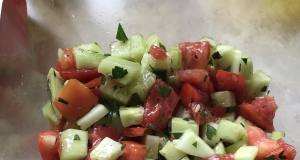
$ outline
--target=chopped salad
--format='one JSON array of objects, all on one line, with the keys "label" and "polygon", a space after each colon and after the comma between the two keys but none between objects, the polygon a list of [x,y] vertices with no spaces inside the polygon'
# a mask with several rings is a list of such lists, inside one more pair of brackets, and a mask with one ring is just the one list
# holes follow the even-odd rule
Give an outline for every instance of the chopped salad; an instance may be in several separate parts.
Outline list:
[{"label": "chopped salad", "polygon": [[[43,160],[122,160],[156,160],[160,159],[177,160],[273,160],[281,159],[292,160],[296,157],[295,147],[284,142],[285,132],[275,130],[273,120],[278,107],[273,97],[269,95],[270,77],[260,70],[254,72],[252,59],[229,45],[218,45],[210,38],[204,37],[194,42],[183,42],[173,47],[167,48],[161,38],[155,33],[146,38],[139,34],[128,37],[119,23],[116,37],[117,41],[110,43],[110,53],[105,53],[97,43],[85,44],[63,49],[58,49],[58,59],[55,68],[51,68],[47,76],[47,89],[49,96],[49,101],[43,106],[42,111],[50,129],[41,131],[38,136],[38,147]],[[270,133],[269,137],[266,133]]]}]

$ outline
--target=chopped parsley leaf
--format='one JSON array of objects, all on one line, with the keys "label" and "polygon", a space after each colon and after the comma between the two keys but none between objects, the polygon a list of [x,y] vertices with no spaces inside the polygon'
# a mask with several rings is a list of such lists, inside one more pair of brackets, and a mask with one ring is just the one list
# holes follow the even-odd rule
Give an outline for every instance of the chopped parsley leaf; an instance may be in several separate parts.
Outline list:
[{"label": "chopped parsley leaf", "polygon": [[287,159],[286,155],[285,157],[284,155],[284,151],[283,151],[279,154],[278,158],[282,159],[280,160]]},{"label": "chopped parsley leaf", "polygon": [[152,124],[148,124],[148,128],[155,130],[157,129],[157,126],[156,126]]},{"label": "chopped parsley leaf", "polygon": [[106,82],[106,77],[104,77],[103,79],[102,77],[101,83],[103,86]]},{"label": "chopped parsley leaf", "polygon": [[261,90],[261,92],[266,92],[267,90],[267,86],[264,86]]},{"label": "chopped parsley leaf", "polygon": [[189,121],[189,118],[183,118],[183,120],[188,121]]},{"label": "chopped parsley leaf", "polygon": [[203,108],[200,114],[203,116],[201,117],[204,117],[206,119],[209,117],[208,112],[205,108]]},{"label": "chopped parsley leaf", "polygon": [[203,83],[204,82],[207,80],[208,76],[207,73],[204,77]]},{"label": "chopped parsley leaf", "polygon": [[216,136],[217,130],[215,128],[210,125],[207,125],[206,135],[209,140],[212,140],[212,138],[215,134]]},{"label": "chopped parsley leaf", "polygon": [[129,39],[128,38],[125,33],[123,29],[123,28],[119,22],[118,26],[116,38],[117,39],[120,41],[125,42]]},{"label": "chopped parsley leaf", "polygon": [[244,127],[245,128],[244,124],[243,123],[239,123]]},{"label": "chopped parsley leaf", "polygon": [[182,132],[175,132],[171,134],[173,135],[175,139],[179,139],[183,134]]},{"label": "chopped parsley leaf", "polygon": [[149,65],[152,70],[153,73],[159,77],[164,81],[166,81],[167,75],[167,70],[158,70],[154,69],[151,65]]},{"label": "chopped parsley leaf", "polygon": [[114,79],[122,78],[128,74],[128,73],[127,69],[121,68],[123,67],[115,66],[112,70],[112,75],[110,76],[113,80]]},{"label": "chopped parsley leaf", "polygon": [[212,58],[215,59],[221,59],[222,57],[218,51],[217,50],[214,54],[213,52]]},{"label": "chopped parsley leaf", "polygon": [[56,77],[56,73],[54,69],[53,72],[54,77]]},{"label": "chopped parsley leaf", "polygon": [[209,63],[208,64],[209,66],[213,66],[213,62],[211,58],[209,58]]},{"label": "chopped parsley leaf", "polygon": [[115,90],[119,87],[116,85],[114,85],[113,88]]},{"label": "chopped parsley leaf", "polygon": [[79,135],[75,134],[73,140],[80,140],[80,139]]},{"label": "chopped parsley leaf", "polygon": [[69,102],[68,102],[62,98],[60,97],[59,96],[58,101],[66,105],[68,105]]},{"label": "chopped parsley leaf", "polygon": [[247,64],[247,62],[248,58],[241,58],[245,64],[246,66]]},{"label": "chopped parsley leaf", "polygon": [[239,72],[241,72],[241,62],[239,65]]},{"label": "chopped parsley leaf", "polygon": [[192,144],[196,149],[197,147],[197,141],[196,141]]},{"label": "chopped parsley leaf", "polygon": [[165,46],[160,43],[159,42],[159,47],[165,51],[166,51],[166,50]]},{"label": "chopped parsley leaf", "polygon": [[171,95],[172,89],[170,87],[166,86],[157,86],[160,96],[164,98],[169,97],[170,93]]},{"label": "chopped parsley leaf", "polygon": [[125,148],[126,144],[124,144],[121,146],[121,150],[123,150]]}]

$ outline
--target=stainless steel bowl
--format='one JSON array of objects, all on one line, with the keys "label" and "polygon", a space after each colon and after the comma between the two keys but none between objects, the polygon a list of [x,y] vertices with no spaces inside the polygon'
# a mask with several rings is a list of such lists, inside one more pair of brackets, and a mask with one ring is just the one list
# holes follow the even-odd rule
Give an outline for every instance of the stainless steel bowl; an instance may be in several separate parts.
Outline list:
[{"label": "stainless steel bowl", "polygon": [[[274,95],[279,108],[276,113],[275,128],[286,132],[286,141],[294,145],[300,151],[300,140],[299,136],[300,128],[300,76],[299,71],[300,43],[300,1],[296,0],[285,1],[259,0],[248,1],[244,0],[216,1],[207,1],[201,0],[193,1],[169,0],[165,1],[115,0],[106,1],[88,0],[84,1],[78,0],[70,1],[48,0],[4,0],[2,7],[0,31],[0,160],[31,159],[41,159],[37,147],[37,134],[40,130],[48,128],[41,111],[41,107],[48,99],[46,91],[46,75],[49,68],[54,66],[57,58],[57,48],[62,48],[88,42],[98,42],[104,50],[108,52],[110,42],[114,41],[118,23],[122,24],[127,34],[131,35],[140,33],[147,36],[155,31],[165,41],[167,46],[175,45],[179,42],[186,41],[194,41],[204,36],[212,37],[219,43],[232,45],[236,48],[241,50],[247,55],[252,57],[255,70],[261,69],[272,78],[270,95]],[[300,159],[299,154],[296,159]]]}]

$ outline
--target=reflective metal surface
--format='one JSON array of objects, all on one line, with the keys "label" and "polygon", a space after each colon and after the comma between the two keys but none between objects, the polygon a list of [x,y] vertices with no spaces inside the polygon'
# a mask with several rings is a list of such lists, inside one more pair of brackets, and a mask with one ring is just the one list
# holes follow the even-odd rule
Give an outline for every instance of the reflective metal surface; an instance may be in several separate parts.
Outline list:
[{"label": "reflective metal surface", "polygon": [[[49,68],[54,66],[57,58],[57,47],[62,48],[88,42],[98,42],[104,50],[108,52],[110,42],[115,40],[115,36],[118,22],[122,24],[127,34],[131,35],[140,33],[145,36],[155,32],[166,42],[167,47],[171,46],[183,41],[195,41],[205,35],[214,38],[218,43],[229,44],[242,51],[253,59],[255,70],[261,69],[272,77],[270,89],[270,94],[275,96],[279,108],[276,114],[275,122],[275,128],[286,132],[286,141],[292,144],[300,151],[300,140],[299,136],[300,128],[300,76],[299,71],[300,43],[300,1],[296,0],[284,1],[279,0],[253,1],[240,0],[220,1],[183,1],[179,0],[155,1],[149,0],[145,1],[135,0],[128,1],[120,0],[101,1],[93,0],[82,1],[78,0],[71,1],[49,0],[27,0],[27,8],[24,0],[4,0],[1,16],[0,33],[0,160],[32,159],[40,159],[37,144],[37,134],[40,130],[48,128],[42,115],[41,108],[47,100],[46,85],[46,75]],[[296,159],[300,159],[299,154]]]}]

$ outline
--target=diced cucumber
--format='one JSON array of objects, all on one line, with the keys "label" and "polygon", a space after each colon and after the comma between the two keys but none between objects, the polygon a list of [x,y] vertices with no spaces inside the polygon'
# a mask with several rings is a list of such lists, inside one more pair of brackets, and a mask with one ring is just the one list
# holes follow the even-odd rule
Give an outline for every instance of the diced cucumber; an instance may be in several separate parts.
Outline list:
[{"label": "diced cucumber", "polygon": [[212,54],[211,56],[214,66],[215,69],[227,69],[231,67],[232,61],[233,58],[235,53],[233,47],[228,45],[218,45],[217,47],[217,51]]},{"label": "diced cucumber", "polygon": [[89,132],[80,130],[72,129],[67,129],[61,133],[60,140],[61,147],[60,158],[62,160],[78,160],[82,159],[87,155],[88,145],[88,133]]},{"label": "diced cucumber", "polygon": [[147,51],[149,51],[149,48],[153,45],[157,46],[165,50],[166,50],[166,48],[161,38],[155,33],[151,34],[147,39],[147,43],[148,47],[147,46]]},{"label": "diced cucumber", "polygon": [[129,89],[132,94],[134,93],[138,93],[137,94],[140,99],[140,100],[144,101],[150,89],[156,81],[156,75],[149,71],[144,71],[143,73],[136,75],[136,81],[130,84]]},{"label": "diced cucumber", "polygon": [[210,55],[211,55],[216,52],[217,46],[213,39],[209,37],[203,37],[199,40],[200,42],[203,41],[208,42],[210,45]]},{"label": "diced cucumber", "polygon": [[217,136],[218,136],[223,140],[227,142],[234,143],[235,143],[241,140],[243,135],[245,131],[245,129],[240,125],[235,123],[228,120],[222,119],[219,124],[217,130]]},{"label": "diced cucumber", "polygon": [[217,132],[218,124],[213,122],[208,122],[210,123],[207,123],[203,125],[201,137],[204,141],[205,142],[211,147],[215,147],[220,141],[220,137],[217,134]]},{"label": "diced cucumber", "polygon": [[92,125],[102,118],[108,113],[109,113],[109,111],[104,105],[100,104],[97,105],[85,115],[76,122],[79,127],[80,125],[80,129],[85,130]]},{"label": "diced cucumber", "polygon": [[184,132],[184,133],[180,138],[178,142],[175,144],[175,148],[190,155],[191,155],[204,158],[208,158],[214,155],[215,153],[213,149],[212,150],[208,144],[207,144],[190,129],[189,129]]},{"label": "diced cucumber", "polygon": [[101,49],[97,43],[91,43],[89,44],[85,44],[73,47],[73,53],[75,58],[76,66],[77,69],[92,69],[97,68],[99,64],[106,56],[104,55],[104,51]]},{"label": "diced cucumber", "polygon": [[140,34],[132,36],[131,37],[131,48],[130,46],[131,58],[135,61],[141,63],[141,60],[143,56],[146,52],[147,47],[147,43],[146,39],[141,35]]},{"label": "diced cucumber", "polygon": [[258,71],[254,71],[256,72],[252,75],[252,77],[247,84],[247,90],[248,88],[247,96],[252,97],[257,97],[264,96],[267,91],[269,85],[271,80],[271,78],[261,71],[259,69]]},{"label": "diced cucumber", "polygon": [[270,139],[271,137],[271,139],[276,141],[277,140],[285,137],[285,133],[281,131],[273,131],[271,134]]},{"label": "diced cucumber", "polygon": [[191,160],[186,156],[181,159],[182,160]]},{"label": "diced cucumber", "polygon": [[[171,131],[172,135],[174,133],[182,133],[188,129],[192,130],[197,136],[199,133],[199,125],[193,120],[189,119],[185,119],[177,117],[172,117],[171,122]],[[176,138],[175,135],[174,137]]]},{"label": "diced cucumber", "polygon": [[237,160],[254,160],[258,152],[258,147],[256,146],[242,146],[244,147],[240,147],[236,152],[234,155],[234,159]]},{"label": "diced cucumber", "polygon": [[158,159],[159,145],[160,141],[160,137],[151,135],[146,135],[144,139],[144,143],[146,147],[146,154],[145,158]]},{"label": "diced cucumber", "polygon": [[215,92],[210,95],[211,97],[212,103],[213,101],[213,105],[222,105],[224,107],[231,107],[236,106],[236,102],[234,93],[230,91],[218,91],[220,92]]},{"label": "diced cucumber", "polygon": [[223,143],[221,142],[219,142],[214,148],[215,153],[218,154],[226,154],[225,148]]},{"label": "diced cucumber", "polygon": [[168,53],[170,54],[171,58],[171,67],[173,70],[177,70],[182,69],[182,55],[178,47],[172,47],[168,49]]},{"label": "diced cucumber", "polygon": [[43,106],[42,110],[44,117],[45,118],[47,122],[51,129],[52,128],[53,128],[58,125],[60,121],[57,117],[52,106],[50,101],[49,101]]},{"label": "diced cucumber", "polygon": [[143,117],[144,112],[144,108],[140,105],[141,106],[129,107],[125,107],[121,106],[119,109],[120,118],[122,123],[123,127],[128,127],[128,126],[141,124]]},{"label": "diced cucumber", "polygon": [[[167,54],[167,58],[163,59],[156,59],[149,54],[147,53],[146,55],[145,53],[141,61],[142,68],[142,72],[147,71],[145,70],[155,73],[156,70],[161,71],[163,70],[167,72],[165,73],[169,73],[170,71],[171,62],[171,58],[170,55]],[[162,76],[167,76],[165,75],[164,75]]]},{"label": "diced cucumber", "polygon": [[123,84],[118,84],[114,83],[111,79],[107,78],[104,79],[106,80],[102,82],[105,83],[100,86],[101,94],[104,98],[107,98],[115,100],[125,105],[128,103],[131,98],[132,94],[127,86],[121,85]]},{"label": "diced cucumber", "polygon": [[180,84],[178,76],[174,75],[170,75],[172,76],[168,76],[166,80],[167,84],[173,87],[174,88],[179,88]]},{"label": "diced cucumber", "polygon": [[239,116],[234,122],[238,124],[240,124],[245,128],[249,126],[254,126],[254,124],[248,120],[244,118],[241,116]]},{"label": "diced cucumber", "polygon": [[233,122],[235,119],[235,113],[233,112],[228,112],[230,113],[226,113],[223,115],[223,119],[229,120],[229,121]]},{"label": "diced cucumber", "polygon": [[139,72],[140,74],[140,68],[141,68],[139,63],[133,62],[124,59],[116,58],[118,57],[109,56],[101,61],[100,65],[99,63],[98,71],[103,74],[107,77],[109,77],[115,80],[124,85],[127,85],[134,81],[136,78],[136,74],[137,76]]},{"label": "diced cucumber", "polygon": [[108,116],[108,118],[105,124],[105,126],[109,127],[113,127],[117,129],[118,131],[122,131],[123,128],[121,120],[119,114],[117,112],[111,111]]},{"label": "diced cucumber", "polygon": [[186,153],[183,152],[175,148],[175,146],[174,142],[176,142],[176,140],[173,140],[173,142],[168,141],[164,147],[159,151],[161,155],[167,159],[168,160],[179,160],[186,156]]},{"label": "diced cucumber", "polygon": [[125,42],[120,41],[112,42],[110,45],[111,56],[116,57],[127,60],[132,60],[131,53],[131,40],[128,40]]},{"label": "diced cucumber", "polygon": [[54,101],[55,97],[59,94],[63,87],[64,80],[60,77],[59,72],[52,68],[50,68],[50,69],[47,76],[47,88],[48,94],[50,98],[51,102],[52,105],[56,115],[58,119],[61,119],[62,117],[61,113],[57,110],[55,106],[52,102]]},{"label": "diced cucumber", "polygon": [[243,146],[247,146],[248,144],[247,139],[244,139],[240,141],[229,146],[225,148],[227,154],[228,153],[233,153],[234,154],[239,148]]},{"label": "diced cucumber", "polygon": [[90,154],[90,158],[94,160],[116,160],[122,153],[122,144],[118,142],[117,142],[112,139],[108,137],[105,137],[96,147],[96,148],[92,150]]},{"label": "diced cucumber", "polygon": [[253,73],[253,66],[252,59],[249,57],[245,56],[241,54],[234,54],[234,59],[233,57],[232,63],[230,68],[230,72],[232,72],[240,75],[245,79],[250,79]]}]

